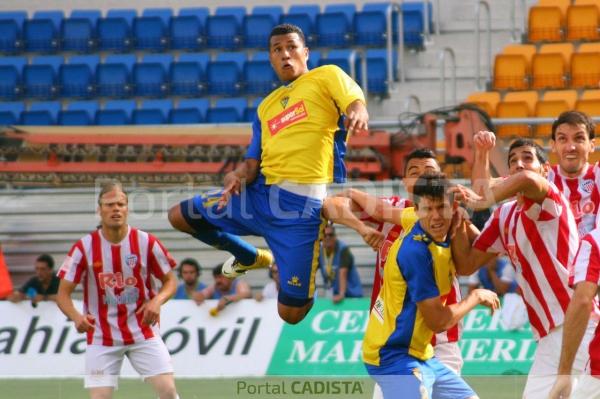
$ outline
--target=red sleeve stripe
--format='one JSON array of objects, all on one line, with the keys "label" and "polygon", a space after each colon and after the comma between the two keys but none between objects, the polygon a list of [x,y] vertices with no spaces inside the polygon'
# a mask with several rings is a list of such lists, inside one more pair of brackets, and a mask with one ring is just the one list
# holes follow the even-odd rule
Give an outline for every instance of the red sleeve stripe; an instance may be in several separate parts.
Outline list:
[{"label": "red sleeve stripe", "polygon": [[131,252],[137,256],[137,262],[133,270],[133,274],[136,279],[136,287],[139,293],[139,297],[135,307],[136,312],[135,316],[138,325],[145,339],[155,337],[151,327],[143,323],[143,313],[136,313],[146,301],[146,293],[143,279],[141,271],[141,255],[139,241],[139,235],[137,229],[132,228],[129,236]]}]

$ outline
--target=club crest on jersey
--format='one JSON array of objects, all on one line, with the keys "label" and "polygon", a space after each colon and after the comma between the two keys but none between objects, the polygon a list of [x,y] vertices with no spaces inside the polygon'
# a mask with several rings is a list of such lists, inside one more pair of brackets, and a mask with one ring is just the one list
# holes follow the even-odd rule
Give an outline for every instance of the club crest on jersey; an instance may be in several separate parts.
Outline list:
[{"label": "club crest on jersey", "polygon": [[137,263],[138,259],[137,255],[133,254],[131,254],[126,257],[126,264],[131,268],[135,267]]},{"label": "club crest on jersey", "polygon": [[580,183],[580,187],[584,192],[588,193],[588,194],[592,192],[594,185],[594,181],[590,179],[585,179]]},{"label": "club crest on jersey", "polygon": [[284,109],[285,109],[287,105],[289,100],[289,96],[287,96],[283,98],[280,101],[280,103]]}]

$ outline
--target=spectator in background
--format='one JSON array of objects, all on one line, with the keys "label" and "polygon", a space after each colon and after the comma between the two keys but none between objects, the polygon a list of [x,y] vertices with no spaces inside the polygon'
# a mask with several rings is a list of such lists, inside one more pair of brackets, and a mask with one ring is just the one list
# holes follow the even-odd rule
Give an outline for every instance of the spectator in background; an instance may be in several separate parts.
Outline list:
[{"label": "spectator in background", "polygon": [[517,286],[515,271],[509,261],[506,257],[498,256],[500,257],[493,258],[476,272],[469,277],[468,282],[469,292],[481,287],[495,292],[500,296],[501,296],[507,293],[515,293]]},{"label": "spectator in background", "polygon": [[30,279],[18,290],[14,292],[7,298],[12,302],[16,303],[28,298],[31,299],[32,305],[35,306],[41,301],[55,301],[58,290],[60,279],[54,273],[54,259],[49,254],[42,254],[35,260],[35,276]]},{"label": "spectator in background", "polygon": [[275,263],[270,267],[268,275],[271,280],[263,287],[262,292],[258,293],[255,297],[256,301],[261,301],[264,299],[276,299],[278,296],[280,284],[278,267],[276,263]]},{"label": "spectator in background", "polygon": [[319,266],[326,286],[328,290],[332,290],[332,299],[334,303],[338,303],[347,297],[363,297],[362,287],[358,272],[354,262],[354,258],[348,246],[337,238],[334,226],[330,224],[325,227],[323,240],[319,258]]},{"label": "spectator in background", "polygon": [[214,267],[212,272],[214,280],[213,284],[203,289],[200,294],[199,298],[196,302],[200,304],[206,299],[218,299],[219,301],[216,308],[219,311],[223,310],[227,305],[243,299],[252,297],[251,289],[247,282],[239,279],[229,279],[222,274],[222,265],[218,265]]},{"label": "spectator in background", "polygon": [[187,258],[182,260],[178,269],[178,276],[183,282],[177,286],[177,290],[173,299],[190,299],[203,301],[203,298],[200,292],[207,287],[204,283],[200,282],[199,278],[201,274],[201,269],[199,264],[194,258]]}]

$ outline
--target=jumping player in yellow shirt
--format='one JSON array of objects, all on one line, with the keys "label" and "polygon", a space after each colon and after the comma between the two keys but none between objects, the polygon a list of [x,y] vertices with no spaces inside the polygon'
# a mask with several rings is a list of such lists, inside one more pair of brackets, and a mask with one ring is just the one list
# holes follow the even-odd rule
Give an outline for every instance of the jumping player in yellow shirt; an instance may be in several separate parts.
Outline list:
[{"label": "jumping player in yellow shirt", "polygon": [[[228,251],[235,256],[235,262],[223,265],[223,274],[233,279],[251,269],[266,267],[273,263],[273,255],[279,267],[281,286],[278,298],[278,311],[283,320],[292,324],[300,322],[312,307],[319,250],[319,244],[326,221],[322,216],[323,202],[326,196],[326,184],[334,181],[334,177],[346,177],[342,156],[345,151],[346,133],[341,129],[343,120],[347,132],[366,130],[368,126],[368,116],[363,93],[359,86],[337,66],[328,65],[309,70],[307,64],[309,54],[303,32],[294,25],[284,24],[275,27],[271,32],[269,47],[271,64],[278,76],[285,84],[272,92],[259,105],[253,127],[253,136],[244,161],[236,169],[225,176],[223,190],[196,196],[173,207],[168,214],[173,227],[217,248]],[[239,235],[255,235],[264,237],[273,254],[266,250],[258,249],[240,239]]]}]

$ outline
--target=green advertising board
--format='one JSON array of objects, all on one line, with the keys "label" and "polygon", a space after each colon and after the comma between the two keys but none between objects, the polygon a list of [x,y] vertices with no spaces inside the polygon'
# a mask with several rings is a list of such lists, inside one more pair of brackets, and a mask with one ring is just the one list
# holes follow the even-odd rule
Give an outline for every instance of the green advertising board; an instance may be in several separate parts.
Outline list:
[{"label": "green advertising board", "polygon": [[[366,375],[361,353],[363,336],[368,322],[369,298],[347,299],[336,305],[325,299],[315,301],[315,305],[307,317],[297,325],[284,325],[267,371],[267,375],[310,376],[337,376]],[[532,362],[535,349],[535,345],[529,324],[516,331],[507,331],[503,328],[498,312],[492,317],[488,308],[477,307],[467,315],[463,322],[463,335],[459,344],[465,362],[462,371],[464,375],[482,375],[527,374]]]}]

